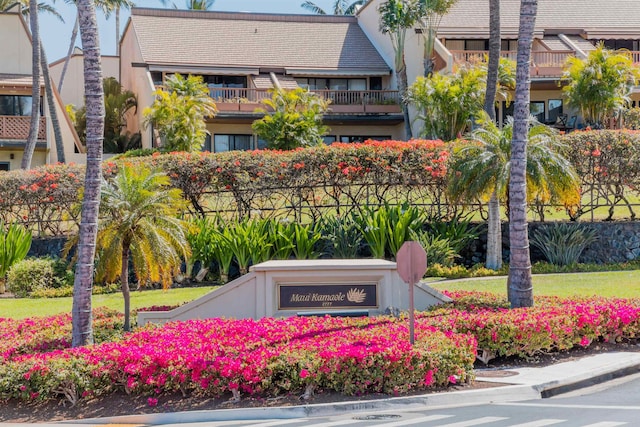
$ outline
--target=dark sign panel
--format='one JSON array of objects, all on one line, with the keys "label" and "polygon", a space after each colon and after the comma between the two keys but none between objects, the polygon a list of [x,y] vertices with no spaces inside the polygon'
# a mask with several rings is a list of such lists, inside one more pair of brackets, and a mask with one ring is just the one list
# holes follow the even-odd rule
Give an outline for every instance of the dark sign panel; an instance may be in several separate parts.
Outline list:
[{"label": "dark sign panel", "polygon": [[351,284],[277,284],[278,302],[278,310],[321,309],[353,309],[378,308],[377,284],[363,284],[353,283]]}]

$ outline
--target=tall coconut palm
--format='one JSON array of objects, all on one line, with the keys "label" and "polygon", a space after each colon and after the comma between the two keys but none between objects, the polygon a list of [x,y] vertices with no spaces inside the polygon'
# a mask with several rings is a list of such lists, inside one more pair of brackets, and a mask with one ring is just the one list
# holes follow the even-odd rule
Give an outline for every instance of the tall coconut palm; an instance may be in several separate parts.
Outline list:
[{"label": "tall coconut palm", "polygon": [[[367,0],[358,0],[350,2],[347,0],[335,0],[333,7],[332,15],[354,15],[357,10],[357,7],[363,5]],[[306,1],[300,5],[301,7],[315,14],[324,15],[328,14],[325,10],[318,6],[312,1]]]},{"label": "tall coconut palm", "polygon": [[91,0],[77,0],[80,30],[84,54],[84,84],[87,115],[87,128],[86,135],[87,158],[77,254],[77,260],[74,284],[72,314],[72,343],[74,347],[85,345],[93,342],[91,298],[94,269],[94,263],[100,201],[102,146],[104,122],[104,106],[98,29],[96,20],[95,7]]},{"label": "tall coconut palm", "polygon": [[165,288],[170,286],[174,277],[179,271],[182,259],[187,259],[190,254],[190,249],[187,236],[187,223],[178,217],[185,205],[179,189],[169,187],[170,180],[165,174],[153,171],[145,167],[123,166],[112,181],[104,183],[102,190],[101,219],[98,233],[99,261],[97,271],[98,280],[114,281],[119,276],[124,300],[124,331],[130,330],[129,256],[139,283],[143,285],[148,282],[161,282]]},{"label": "tall coconut palm", "polygon": [[[511,166],[512,147],[511,142],[514,130],[513,120],[509,119],[502,129],[486,114],[480,122],[480,126],[469,135],[469,139],[473,142],[466,146],[457,154],[452,167],[449,191],[454,198],[467,200],[476,198],[489,199],[487,262],[487,268],[499,269],[502,263],[501,242],[501,228],[499,202],[506,200]],[[579,182],[576,174],[569,161],[560,154],[564,147],[559,140],[557,131],[536,121],[530,117],[528,135],[530,146],[527,155],[526,181],[530,196],[546,202],[553,200],[569,205],[576,204],[579,200]]]},{"label": "tall coconut palm", "polygon": [[495,120],[495,101],[498,82],[498,72],[500,60],[501,42],[500,17],[500,0],[489,0],[490,31],[489,46],[489,54],[487,70],[487,77],[484,110],[491,119]]},{"label": "tall coconut palm", "polygon": [[405,133],[406,139],[412,139],[412,131],[408,105],[406,101],[408,82],[404,50],[407,30],[412,27],[415,21],[415,13],[410,9],[410,4],[402,0],[388,0],[380,5],[378,9],[380,17],[380,31],[384,34],[389,35],[394,52],[394,64],[396,77],[398,81],[398,87],[400,94],[405,126]]},{"label": "tall coconut palm", "polygon": [[40,112],[40,49],[39,26],[36,0],[30,0],[29,5],[29,18],[32,37],[32,107],[30,124],[28,136],[25,146],[20,168],[26,169],[30,168],[39,130]]},{"label": "tall coconut palm", "polygon": [[[199,10],[203,11],[210,10],[214,4],[215,0],[186,0],[184,8],[188,10]],[[174,2],[170,3],[174,9],[182,9]],[[168,0],[161,0],[162,5],[166,5]]]},{"label": "tall coconut palm", "polygon": [[509,191],[510,266],[508,280],[508,299],[512,307],[533,307],[533,294],[527,218],[527,173],[527,130],[529,125],[530,91],[531,80],[530,75],[530,59],[537,12],[538,0],[521,0],[520,11],[520,19],[518,41],[515,100]]}]

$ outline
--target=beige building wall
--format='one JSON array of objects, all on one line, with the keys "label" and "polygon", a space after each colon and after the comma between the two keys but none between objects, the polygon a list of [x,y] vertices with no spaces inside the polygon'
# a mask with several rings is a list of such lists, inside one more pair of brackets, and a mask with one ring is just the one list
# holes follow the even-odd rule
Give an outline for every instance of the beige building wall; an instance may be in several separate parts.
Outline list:
[{"label": "beige building wall", "polygon": [[[379,15],[377,11],[379,7],[385,0],[371,0],[357,13],[358,23],[363,31],[393,71],[391,82],[390,89],[397,90],[397,84],[394,61],[395,54],[389,36],[382,33],[379,29]],[[423,59],[423,43],[422,36],[416,33],[412,30],[408,30],[406,34],[405,49],[405,61],[407,68],[407,77],[409,87],[420,76],[424,75]],[[422,123],[419,119],[414,121],[418,113],[414,108],[410,108],[410,117],[412,121],[412,130],[414,137],[419,137],[419,132],[422,128]],[[404,131],[403,129],[401,139],[404,139]]]},{"label": "beige building wall", "polygon": [[153,144],[152,136],[150,128],[145,129],[143,123],[144,120],[143,113],[146,108],[151,106],[154,100],[154,94],[155,88],[149,72],[146,67],[134,67],[135,63],[144,63],[135,31],[129,22],[125,30],[121,41],[120,48],[121,57],[120,66],[121,83],[124,89],[130,90],[137,95],[137,99],[138,105],[136,113],[131,116],[127,121],[127,131],[131,133],[141,132],[142,139],[141,143],[143,148],[151,148]]},{"label": "beige building wall", "polygon": [[16,18],[18,8],[14,7],[10,12],[0,13],[0,73],[9,74],[17,74],[30,75],[32,62],[31,59],[32,55],[31,40],[30,34],[23,20]]},{"label": "beige building wall", "polygon": [[[84,106],[84,67],[82,49],[76,48],[69,62],[62,89],[60,94],[64,105],[72,104],[77,108]],[[113,77],[119,80],[120,69],[118,56],[102,56],[101,59],[103,78]],[[62,58],[50,64],[50,75],[56,87],[58,87],[66,58]]]}]

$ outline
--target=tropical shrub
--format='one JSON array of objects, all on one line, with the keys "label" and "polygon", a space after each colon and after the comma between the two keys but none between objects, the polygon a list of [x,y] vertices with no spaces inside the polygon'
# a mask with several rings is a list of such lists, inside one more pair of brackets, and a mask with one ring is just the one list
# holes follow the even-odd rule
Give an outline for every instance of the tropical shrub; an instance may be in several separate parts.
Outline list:
[{"label": "tropical shrub", "polygon": [[635,108],[631,108],[623,110],[622,115],[623,121],[623,125],[625,129],[634,130],[640,130],[640,108],[636,107]]},{"label": "tropical shrub", "polygon": [[30,296],[32,292],[38,291],[51,288],[57,288],[55,278],[53,265],[55,261],[51,259],[43,258],[28,258],[15,263],[9,270],[7,276],[7,288],[16,296],[22,298]]},{"label": "tropical shrub", "polygon": [[24,227],[18,224],[9,224],[8,227],[0,219],[0,293],[5,293],[5,280],[7,273],[13,265],[25,258],[31,246],[32,237],[31,232],[27,231]]},{"label": "tropical shrub", "polygon": [[[56,298],[73,297],[73,286],[72,285],[55,288],[47,288],[34,290],[29,294],[29,298],[39,299],[40,298]],[[92,295],[102,295],[115,293],[121,291],[121,286],[117,283],[109,283],[104,285],[94,284],[91,289]]]},{"label": "tropical shrub", "polygon": [[420,231],[415,234],[415,240],[417,240],[425,250],[427,254],[427,259],[428,265],[437,264],[447,266],[451,266],[458,254],[451,244],[450,240],[447,238],[443,238],[425,231]]},{"label": "tropical shrub", "polygon": [[323,135],[330,129],[322,124],[322,119],[330,102],[305,89],[298,88],[293,90],[273,89],[271,99],[261,100],[265,107],[257,111],[264,113],[264,117],[255,121],[252,126],[258,137],[266,141],[268,149],[289,150],[300,147],[306,147],[319,145],[323,144]]},{"label": "tropical shrub", "polygon": [[217,112],[214,101],[209,97],[208,87],[203,81],[201,76],[190,76],[184,77],[177,73],[166,79],[165,83],[166,89],[159,89],[154,92],[156,98],[151,106],[144,110],[145,126],[153,125],[153,130],[159,134],[162,149],[167,152],[176,151],[184,151],[189,152],[202,150],[207,133],[205,121],[205,117],[213,117]]},{"label": "tropical shrub", "polygon": [[531,244],[539,249],[552,264],[563,265],[571,265],[576,263],[584,249],[590,244],[597,240],[597,231],[593,228],[579,224],[560,223],[558,224],[541,226],[535,232],[530,239]]},{"label": "tropical shrub", "polygon": [[330,216],[323,216],[319,222],[319,226],[325,242],[325,252],[335,259],[347,259],[356,258],[362,244],[363,238],[358,229],[356,221],[353,215],[346,215],[342,217]]},{"label": "tropical shrub", "polygon": [[460,215],[456,215],[447,220],[441,219],[428,221],[426,225],[427,230],[439,238],[448,240],[450,246],[456,254],[460,254],[470,243],[478,238],[480,234],[481,224],[472,225],[471,219],[463,219]]}]

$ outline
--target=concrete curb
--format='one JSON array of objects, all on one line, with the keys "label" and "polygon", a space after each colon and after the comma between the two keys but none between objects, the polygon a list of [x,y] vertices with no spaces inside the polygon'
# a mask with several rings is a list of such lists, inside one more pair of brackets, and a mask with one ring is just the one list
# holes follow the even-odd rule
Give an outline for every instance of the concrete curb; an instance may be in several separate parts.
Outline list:
[{"label": "concrete curb", "polygon": [[182,412],[133,415],[60,422],[56,424],[138,424],[155,425],[240,420],[286,419],[342,415],[346,413],[369,411],[394,411],[508,402],[546,398],[640,372],[640,353],[615,353],[611,355],[602,354],[585,358],[578,361],[566,362],[542,368],[529,368],[509,369],[518,373],[513,377],[490,378],[482,377],[480,372],[477,379],[503,384],[494,388],[468,390],[427,394],[418,396],[389,398],[375,400],[312,404],[288,407],[250,408],[190,411]]}]

